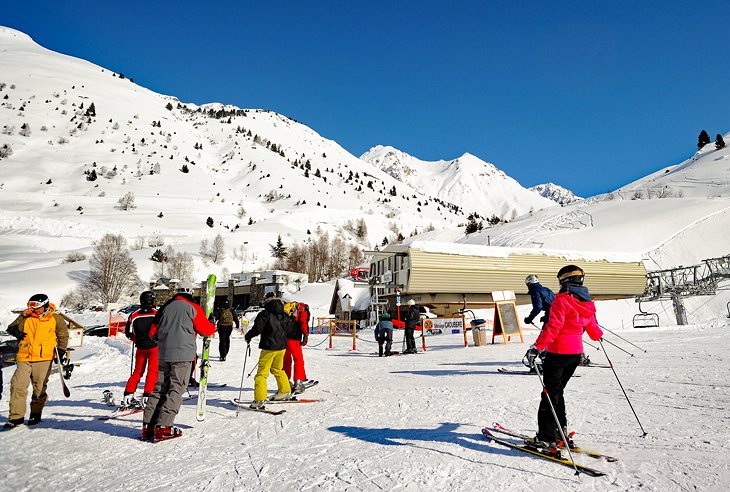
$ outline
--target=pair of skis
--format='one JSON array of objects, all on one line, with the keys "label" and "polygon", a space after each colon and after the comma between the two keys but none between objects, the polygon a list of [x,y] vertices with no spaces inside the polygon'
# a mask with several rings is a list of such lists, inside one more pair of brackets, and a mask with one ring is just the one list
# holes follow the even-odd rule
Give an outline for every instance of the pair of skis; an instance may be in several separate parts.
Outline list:
[{"label": "pair of skis", "polygon": [[[572,461],[564,458],[559,453],[555,454],[522,444],[516,444],[503,438],[496,436],[495,433],[500,433],[508,436],[517,438],[523,441],[529,437],[525,434],[510,430],[495,422],[491,427],[485,427],[482,432],[486,439],[516,450],[522,451],[562,465],[574,469],[578,472],[594,477],[604,476],[605,473],[597,469],[573,463]],[[578,447],[570,448],[571,452],[585,454],[596,459],[604,459],[610,462],[617,461],[617,458],[607,455]]]},{"label": "pair of skis", "polygon": [[[209,354],[211,341],[210,337],[203,337],[203,346],[201,360],[201,377],[198,390],[198,395],[196,411],[196,417],[197,421],[205,421],[208,378],[209,366]],[[200,304],[204,311],[207,318],[209,318],[213,308],[215,298],[216,282],[216,276],[212,274],[208,276],[204,291],[201,292],[201,300]]]},{"label": "pair of skis", "polygon": [[[272,415],[280,415],[286,412],[286,409],[277,410],[273,410],[266,408],[251,408],[250,405],[254,402],[250,400],[247,401],[234,398],[230,401],[237,407],[249,410]],[[285,404],[308,403],[316,403],[324,400],[314,399],[300,399],[295,397],[288,400],[267,400],[265,404]]]},{"label": "pair of skis", "polygon": [[134,400],[132,404],[126,406],[124,405],[117,405],[112,392],[109,390],[105,390],[102,395],[102,399],[108,406],[117,407],[111,414],[99,417],[99,420],[108,420],[126,416],[136,414],[144,411],[144,407],[140,401]]}]

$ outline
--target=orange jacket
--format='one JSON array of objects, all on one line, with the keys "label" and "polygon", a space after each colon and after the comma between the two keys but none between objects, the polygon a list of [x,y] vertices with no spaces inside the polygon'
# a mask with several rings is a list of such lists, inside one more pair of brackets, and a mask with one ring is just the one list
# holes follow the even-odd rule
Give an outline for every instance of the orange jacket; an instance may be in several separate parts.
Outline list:
[{"label": "orange jacket", "polygon": [[25,332],[25,337],[19,341],[16,362],[34,362],[51,360],[55,357],[54,350],[55,345],[60,349],[65,350],[68,342],[68,328],[64,319],[55,313],[56,308],[54,304],[49,303],[49,308],[46,313],[39,317],[27,309],[11,323],[7,331],[16,337]]}]

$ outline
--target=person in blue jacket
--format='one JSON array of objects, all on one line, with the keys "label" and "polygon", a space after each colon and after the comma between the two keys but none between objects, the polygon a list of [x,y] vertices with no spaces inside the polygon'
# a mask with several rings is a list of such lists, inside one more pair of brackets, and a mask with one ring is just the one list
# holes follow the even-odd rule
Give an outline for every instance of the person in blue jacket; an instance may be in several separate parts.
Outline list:
[{"label": "person in blue jacket", "polygon": [[[540,284],[538,275],[530,274],[524,279],[531,297],[532,309],[528,316],[524,318],[524,323],[529,325],[533,323],[534,318],[538,316],[543,311],[546,313],[539,319],[542,324],[541,329],[545,327],[549,320],[550,309],[555,296],[554,292],[550,289]],[[546,354],[543,350],[539,355],[539,360],[538,364],[542,365]],[[530,372],[535,372],[534,366],[530,365]]]},{"label": "person in blue jacket", "polygon": [[540,284],[539,279],[537,275],[531,274],[526,277],[525,282],[528,288],[528,291],[531,297],[532,309],[528,316],[524,320],[525,324],[532,324],[533,320],[542,311],[546,312],[544,316],[540,318],[543,327],[548,323],[550,308],[555,297],[554,291]]}]

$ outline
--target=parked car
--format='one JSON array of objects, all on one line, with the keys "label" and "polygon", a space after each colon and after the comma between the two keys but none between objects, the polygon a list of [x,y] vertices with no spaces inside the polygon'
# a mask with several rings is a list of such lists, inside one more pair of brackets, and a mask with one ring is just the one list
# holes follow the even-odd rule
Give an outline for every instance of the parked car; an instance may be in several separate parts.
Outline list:
[{"label": "parked car", "polygon": [[3,367],[14,364],[15,356],[17,352],[17,348],[18,342],[16,338],[12,336],[8,335],[8,337],[0,340],[0,360]]},{"label": "parked car", "polygon": [[88,336],[107,337],[109,333],[109,327],[106,325],[94,325],[84,328],[84,336]]},{"label": "parked car", "polygon": [[141,305],[137,304],[133,304],[131,305],[125,306],[117,310],[118,313],[130,314],[135,311],[139,309],[140,309]]}]

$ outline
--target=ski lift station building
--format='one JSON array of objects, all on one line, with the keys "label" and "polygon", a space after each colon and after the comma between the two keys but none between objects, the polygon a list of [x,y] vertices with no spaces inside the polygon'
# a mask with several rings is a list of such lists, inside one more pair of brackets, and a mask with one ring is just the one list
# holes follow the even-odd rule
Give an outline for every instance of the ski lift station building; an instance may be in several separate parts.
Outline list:
[{"label": "ski lift station building", "polygon": [[452,316],[460,309],[492,307],[502,291],[514,291],[517,304],[527,304],[531,302],[524,280],[528,274],[537,274],[541,283],[557,293],[559,289],[556,274],[561,267],[573,263],[585,271],[585,283],[595,300],[631,298],[644,294],[646,284],[646,270],[640,258],[619,258],[614,255],[605,256],[595,253],[583,253],[564,251],[488,246],[456,243],[417,242],[405,245],[389,245],[382,250],[365,252],[371,257],[370,272],[371,299],[388,300],[390,304],[399,290],[402,303],[412,298],[421,305],[430,306],[439,316]]}]

